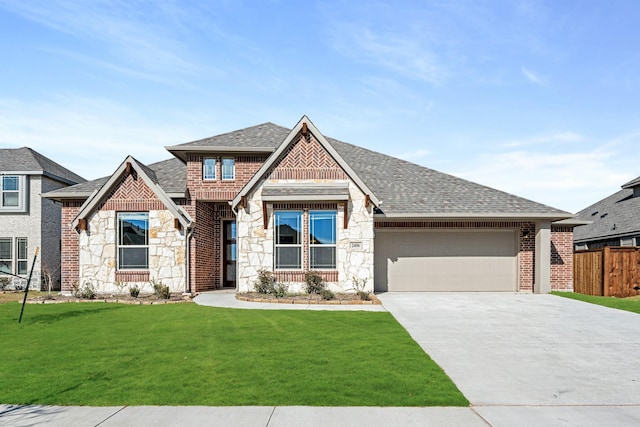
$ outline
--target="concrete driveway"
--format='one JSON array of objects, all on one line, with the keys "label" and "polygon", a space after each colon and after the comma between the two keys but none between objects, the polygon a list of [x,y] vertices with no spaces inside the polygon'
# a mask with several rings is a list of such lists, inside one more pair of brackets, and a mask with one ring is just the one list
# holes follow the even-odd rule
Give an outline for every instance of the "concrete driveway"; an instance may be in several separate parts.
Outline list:
[{"label": "concrete driveway", "polygon": [[[615,405],[640,405],[640,315],[549,295],[480,293],[385,293],[379,295],[384,305],[407,330],[418,343],[448,374],[474,406],[543,405],[588,405],[592,406]],[[634,407],[633,413],[638,416],[638,408]]]}]

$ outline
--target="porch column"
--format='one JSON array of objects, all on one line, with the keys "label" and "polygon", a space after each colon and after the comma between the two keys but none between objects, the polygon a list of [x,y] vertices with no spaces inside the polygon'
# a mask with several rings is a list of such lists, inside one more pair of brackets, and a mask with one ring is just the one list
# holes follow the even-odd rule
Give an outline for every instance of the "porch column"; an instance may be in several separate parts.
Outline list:
[{"label": "porch column", "polygon": [[534,293],[538,294],[549,293],[551,289],[551,285],[550,281],[551,275],[551,222],[536,222],[535,239],[535,252],[534,263],[535,267],[534,278]]}]

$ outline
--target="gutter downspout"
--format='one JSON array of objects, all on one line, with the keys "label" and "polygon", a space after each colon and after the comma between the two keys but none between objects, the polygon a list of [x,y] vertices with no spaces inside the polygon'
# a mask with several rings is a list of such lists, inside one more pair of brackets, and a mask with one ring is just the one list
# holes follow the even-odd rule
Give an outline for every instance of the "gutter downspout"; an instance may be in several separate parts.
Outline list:
[{"label": "gutter downspout", "polygon": [[190,283],[190,241],[194,231],[193,227],[191,227],[186,230],[185,237],[185,250],[186,254],[185,265],[186,272],[185,279],[185,293],[191,294]]}]

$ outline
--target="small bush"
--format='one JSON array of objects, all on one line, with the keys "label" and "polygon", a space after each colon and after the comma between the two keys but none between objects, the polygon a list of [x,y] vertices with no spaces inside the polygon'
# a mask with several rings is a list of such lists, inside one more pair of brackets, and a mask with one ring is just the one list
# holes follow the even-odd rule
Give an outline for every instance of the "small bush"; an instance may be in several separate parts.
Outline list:
[{"label": "small bush", "polygon": [[95,288],[90,282],[86,282],[80,289],[80,297],[84,299],[91,299],[89,300],[95,299],[97,293]]},{"label": "small bush", "polygon": [[166,285],[163,284],[162,281],[157,281],[153,279],[150,282],[153,288],[154,292],[154,293],[158,298],[165,299],[169,299],[170,297],[170,288]]},{"label": "small bush", "polygon": [[287,285],[283,283],[276,283],[274,286],[274,295],[278,298],[282,298],[287,296],[288,294],[288,285]]},{"label": "small bush", "polygon": [[335,298],[335,296],[333,292],[331,290],[327,289],[322,289],[320,292],[322,299],[327,300],[331,300]]},{"label": "small bush", "polygon": [[140,289],[138,285],[136,284],[137,285],[129,286],[129,292],[130,296],[137,299],[140,293]]},{"label": "small bush", "polygon": [[276,280],[273,273],[267,270],[261,270],[258,275],[258,277],[254,283],[254,289],[257,293],[264,294],[276,294]]},{"label": "small bush", "polygon": [[11,283],[11,279],[8,277],[2,276],[4,277],[0,277],[0,290],[4,291],[10,284]]},{"label": "small bush", "polygon": [[322,278],[318,273],[310,271],[305,274],[305,279],[306,283],[304,287],[305,287],[305,292],[309,294],[319,294],[326,288],[326,284]]},{"label": "small bush", "polygon": [[124,290],[124,288],[128,285],[124,282],[118,281],[117,280],[114,282],[114,286],[118,289],[118,294],[122,294]]},{"label": "small bush", "polygon": [[370,300],[370,293],[365,291],[358,291],[357,294],[361,299],[362,300],[366,301]]}]

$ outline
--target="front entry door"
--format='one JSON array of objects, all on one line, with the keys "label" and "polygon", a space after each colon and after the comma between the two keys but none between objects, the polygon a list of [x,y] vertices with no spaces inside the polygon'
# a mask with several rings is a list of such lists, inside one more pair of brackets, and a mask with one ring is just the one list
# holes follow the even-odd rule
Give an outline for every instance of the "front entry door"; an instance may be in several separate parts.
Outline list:
[{"label": "front entry door", "polygon": [[237,251],[236,238],[236,221],[223,221],[223,287],[228,288],[236,288],[236,255]]}]

